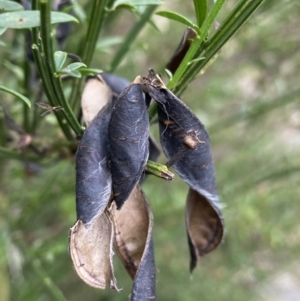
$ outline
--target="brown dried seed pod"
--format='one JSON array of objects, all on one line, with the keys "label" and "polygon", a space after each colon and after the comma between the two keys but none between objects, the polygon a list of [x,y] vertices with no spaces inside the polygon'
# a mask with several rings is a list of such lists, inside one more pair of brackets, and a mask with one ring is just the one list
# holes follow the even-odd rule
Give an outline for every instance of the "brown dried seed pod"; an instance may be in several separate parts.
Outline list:
[{"label": "brown dried seed pod", "polygon": [[81,220],[78,220],[74,226],[70,229],[69,250],[75,269],[80,278],[85,281],[89,285],[104,290],[107,284],[113,289],[118,290],[114,276],[112,260],[113,252],[112,247],[113,233],[113,229],[110,221],[106,214],[102,214],[96,218],[89,228],[86,228],[84,224]]},{"label": "brown dried seed pod", "polygon": [[134,301],[155,300],[155,288],[156,284],[155,277],[155,272],[154,252],[152,238],[152,231],[153,223],[152,214],[149,206],[141,189],[137,185],[131,193],[129,197],[124,204],[121,210],[117,210],[115,204],[113,204],[110,212],[112,221],[113,221],[115,233],[115,249],[127,271],[134,281],[132,289],[131,300]]},{"label": "brown dried seed pod", "polygon": [[191,254],[191,262],[190,266],[191,270],[195,268],[198,256],[202,256],[208,253],[217,247],[222,240],[224,229],[224,224],[221,209],[216,191],[214,167],[210,147],[210,140],[204,126],[188,107],[161,83],[160,85],[156,79],[151,78],[152,74],[146,81],[147,92],[158,102],[158,114],[161,137],[161,144],[164,152],[169,161],[168,166],[172,165],[181,178],[191,187],[187,202],[187,213],[186,217],[188,237]]},{"label": "brown dried seed pod", "polygon": [[149,119],[147,109],[143,95],[141,84],[134,82],[123,91],[114,105],[108,129],[110,160],[110,168],[112,176],[114,199],[118,209],[120,209],[141,177],[149,155]]}]

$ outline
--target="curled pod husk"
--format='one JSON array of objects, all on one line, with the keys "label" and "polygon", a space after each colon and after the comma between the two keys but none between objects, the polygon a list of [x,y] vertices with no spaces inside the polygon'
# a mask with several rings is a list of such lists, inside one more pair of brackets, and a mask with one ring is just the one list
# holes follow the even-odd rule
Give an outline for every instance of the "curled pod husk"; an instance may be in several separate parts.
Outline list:
[{"label": "curled pod husk", "polygon": [[[124,78],[113,74],[107,73],[102,73],[101,76],[102,78],[109,87],[111,90],[113,94],[113,99],[115,102],[115,97],[118,97],[121,92],[128,86],[129,86],[130,82]],[[155,140],[152,136],[149,136],[149,160],[156,161],[160,154],[160,149]],[[144,177],[140,178],[140,183],[146,178]],[[147,105],[147,101],[145,100],[146,101],[146,105]]]},{"label": "curled pod husk", "polygon": [[69,251],[76,271],[80,278],[89,285],[101,289],[105,289],[106,285],[109,284],[110,288],[117,290],[116,281],[114,276],[112,259],[113,255],[112,244],[113,246],[113,229],[112,224],[105,212],[104,213],[97,217],[91,225],[87,229],[81,220],[78,220],[74,226],[70,229],[69,246]]},{"label": "curled pod husk", "polygon": [[111,174],[108,165],[108,125],[112,108],[112,104],[110,101],[98,114],[93,120],[86,130],[78,146],[76,156],[76,203],[77,219],[79,219],[88,227],[98,215],[102,213],[108,204],[111,195],[112,183]]},{"label": "curled pod husk", "polygon": [[130,84],[120,95],[113,108],[108,130],[110,161],[110,168],[112,176],[113,198],[115,201],[118,209],[120,209],[141,177],[149,155],[149,119],[146,105],[144,100],[142,88],[138,78],[134,83]]},{"label": "curled pod husk", "polygon": [[191,256],[190,269],[193,270],[196,266],[198,257],[206,254],[212,251],[219,245],[223,238],[224,226],[223,218],[216,190],[214,167],[210,147],[210,140],[204,126],[188,107],[161,83],[160,88],[156,79],[155,85],[151,84],[153,79],[146,83],[148,92],[158,103],[158,113],[161,143],[164,152],[169,161],[169,165],[172,165],[181,178],[190,186],[190,190],[187,199],[186,219],[188,238]]},{"label": "curled pod husk", "polygon": [[[87,124],[89,124],[78,146],[76,157],[76,200],[77,222],[70,230],[69,249],[72,260],[77,273],[87,284],[97,288],[104,289],[107,283],[113,288],[117,290],[116,283],[113,272],[112,258],[113,254],[112,248],[113,242],[113,229],[111,221],[105,211],[109,203],[112,191],[112,182],[107,160],[108,154],[108,125],[111,114],[112,106],[111,98],[109,96],[105,102],[108,102],[94,118],[95,111],[89,111]],[[96,95],[89,99],[93,107],[97,99]],[[103,82],[97,80],[94,84],[103,85]],[[90,85],[84,89],[91,89],[96,87]],[[86,103],[88,108],[90,103]]]},{"label": "curled pod husk", "polygon": [[136,186],[133,190],[124,204],[121,210],[117,210],[116,205],[113,203],[110,213],[114,228],[115,234],[114,243],[115,249],[128,273],[134,281],[132,289],[131,300],[137,300],[141,301],[146,300],[155,300],[155,289],[156,285],[155,274],[155,269],[154,252],[152,238],[153,219],[151,211],[143,193],[139,186]]}]

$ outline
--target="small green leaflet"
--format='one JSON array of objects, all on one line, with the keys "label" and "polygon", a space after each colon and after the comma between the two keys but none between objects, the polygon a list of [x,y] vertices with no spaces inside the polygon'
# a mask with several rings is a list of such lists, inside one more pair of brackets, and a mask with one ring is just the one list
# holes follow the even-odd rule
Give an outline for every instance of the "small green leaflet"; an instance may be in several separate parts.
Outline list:
[{"label": "small green leaflet", "polygon": [[81,74],[80,71],[76,70],[82,67],[87,67],[84,63],[80,62],[74,62],[76,63],[72,63],[66,67],[62,69],[57,71],[55,74],[55,76],[59,77],[60,75],[65,74],[66,74],[73,77],[81,78]]},{"label": "small green leaflet", "polygon": [[65,62],[67,57],[67,53],[65,52],[60,51],[56,51],[54,54],[54,58],[56,71],[60,71],[62,68]]},{"label": "small green leaflet", "polygon": [[31,103],[29,99],[23,95],[13,90],[8,88],[1,85],[0,86],[0,90],[8,93],[11,94],[24,101],[29,108],[31,108]]},{"label": "small green leaflet", "polygon": [[174,12],[168,11],[159,11],[154,14],[173,20],[188,26],[194,29],[198,34],[200,33],[200,29],[199,28],[196,24],[192,22],[184,16]]},{"label": "small green leaflet", "polygon": [[196,14],[198,26],[200,29],[206,17],[207,13],[207,0],[193,0]]},{"label": "small green leaflet", "polygon": [[0,1],[0,14],[7,12],[15,11],[19,11],[24,9],[22,5],[18,3],[11,1]]},{"label": "small green leaflet", "polygon": [[[40,26],[40,11],[17,11],[15,12],[10,12],[4,13],[0,15],[0,27],[12,28],[17,29],[30,28]],[[51,12],[51,24],[67,22],[74,22],[78,23],[78,20],[74,17],[68,14],[60,12]]]},{"label": "small green leaflet", "polygon": [[114,10],[118,8],[119,7],[125,6],[134,10],[135,6],[150,5],[158,5],[162,4],[162,0],[116,0],[111,8],[111,10]]},{"label": "small green leaflet", "polygon": [[84,75],[92,75],[99,74],[103,72],[104,71],[100,69],[88,68],[83,68],[85,67],[78,69],[81,74]]}]

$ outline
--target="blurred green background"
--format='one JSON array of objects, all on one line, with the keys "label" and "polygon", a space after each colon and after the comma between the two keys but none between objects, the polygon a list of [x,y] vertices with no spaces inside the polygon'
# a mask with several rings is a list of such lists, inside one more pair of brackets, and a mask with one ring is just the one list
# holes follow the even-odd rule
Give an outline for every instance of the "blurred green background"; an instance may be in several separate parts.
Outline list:
[{"label": "blurred green background", "polygon": [[[286,301],[300,300],[300,129],[300,80],[299,76],[300,64],[300,5],[298,1],[287,0],[283,1],[267,0],[220,52],[216,61],[199,78],[189,85],[182,98],[206,126],[210,135],[215,163],[218,190],[224,209],[226,232],[224,243],[215,251],[201,259],[197,268],[191,277],[188,270],[189,262],[184,216],[187,187],[177,176],[171,184],[150,176],[143,186],[154,215],[154,238],[157,268],[157,299],[167,301],[196,301],[239,301],[243,300]],[[75,221],[75,179],[74,158],[58,160],[49,166],[40,166],[40,171],[33,176],[22,162],[0,158],[1,165],[0,192],[0,301],[42,301],[83,300],[88,301],[127,300],[130,293],[131,281],[115,255],[115,263],[118,286],[124,289],[119,293],[108,290],[102,291],[89,287],[79,279],[74,270],[68,252],[68,231]],[[149,66],[160,71],[179,43],[185,27],[156,15],[153,19],[160,32],[149,25],[145,27],[116,73],[132,80],[138,75],[145,75]],[[108,37],[125,35],[134,23],[135,17],[128,11],[122,10],[113,14],[105,26],[99,41],[104,41]],[[120,45],[112,45],[109,51],[104,52],[102,47],[98,48],[91,67],[104,69]],[[192,1],[178,1],[166,1],[161,8],[176,11],[193,18]],[[45,143],[57,137],[52,115],[46,117],[36,133],[44,137]],[[2,63],[0,77],[2,83],[13,88],[18,86],[18,76]],[[20,49],[1,46],[0,55],[7,61],[21,62],[22,53]],[[12,116],[17,122],[22,105],[5,94],[1,94],[1,101],[8,105]],[[69,52],[78,41],[76,34],[80,34],[80,25],[76,25],[65,49]],[[227,1],[218,19],[220,22],[238,1]],[[7,31],[2,39],[8,43],[13,39],[13,31]],[[152,125],[154,134],[158,138],[156,125]],[[162,154],[159,161],[166,162]]]}]

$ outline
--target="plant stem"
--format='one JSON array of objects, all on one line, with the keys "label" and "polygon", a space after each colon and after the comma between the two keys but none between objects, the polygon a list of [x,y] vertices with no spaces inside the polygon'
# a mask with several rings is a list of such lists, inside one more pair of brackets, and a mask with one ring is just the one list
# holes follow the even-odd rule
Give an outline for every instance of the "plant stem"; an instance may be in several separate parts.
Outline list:
[{"label": "plant stem", "polygon": [[62,112],[68,123],[79,138],[83,134],[83,130],[81,126],[75,116],[71,108],[65,98],[60,79],[54,76],[55,71],[55,64],[54,60],[52,43],[51,34],[51,12],[50,1],[45,0],[41,0],[40,3],[41,27],[41,35],[42,41],[45,57],[45,64],[48,77],[53,90],[55,95],[56,103],[64,108]]},{"label": "plant stem", "polygon": [[198,75],[200,71],[218,52],[223,46],[237,31],[247,20],[254,12],[265,0],[241,0],[231,12],[227,17],[213,36],[203,47],[203,51],[201,55],[205,57],[203,61],[196,62],[190,67],[180,80],[173,92],[180,95],[190,82]]},{"label": "plant stem", "polygon": [[225,1],[226,0],[218,0],[213,7],[211,11],[201,27],[200,32],[201,32],[201,36],[196,38],[191,45],[191,46],[188,51],[183,60],[176,71],[171,81],[169,82],[168,87],[169,89],[173,89],[177,84],[189,66],[190,63],[195,56],[203,41],[204,41],[208,34],[209,30],[222,7]]},{"label": "plant stem", "polygon": [[[27,60],[25,58],[23,65],[24,74],[23,87],[25,91],[25,96],[28,97],[29,97],[30,85],[30,66]],[[29,117],[30,111],[27,105],[24,102],[23,107],[23,128],[25,132],[29,133],[30,131],[30,119]]]},{"label": "plant stem", "polygon": [[[89,68],[95,51],[98,37],[101,30],[105,15],[106,11],[105,12],[106,5],[108,1],[106,0],[93,0],[92,3],[92,11],[89,22],[87,34],[81,42],[81,47],[79,55],[84,63],[85,63]],[[80,101],[78,99],[81,95],[81,91],[83,86],[84,80],[83,76],[79,79],[75,79],[73,83],[72,90],[69,100],[69,102],[76,115],[79,108]]]},{"label": "plant stem", "polygon": [[153,13],[157,7],[157,5],[149,5],[141,16],[139,21],[135,23],[135,24],[129,33],[116,54],[115,55],[111,63],[109,70],[110,73],[114,72],[121,62],[129,50],[132,44],[135,40],[137,36],[149,20]]},{"label": "plant stem", "polygon": [[[32,28],[32,34],[33,42],[32,49],[35,62],[40,75],[45,93],[51,106],[57,105],[55,101],[56,98],[49,78],[46,69],[46,67],[42,58],[41,50],[41,46],[39,34],[39,28]],[[58,121],[59,125],[65,136],[68,140],[72,141],[73,137],[67,124],[63,122],[61,112],[54,112]],[[32,10],[39,10],[39,4],[38,0],[32,0]],[[33,129],[33,131],[35,130],[37,129]]]}]

